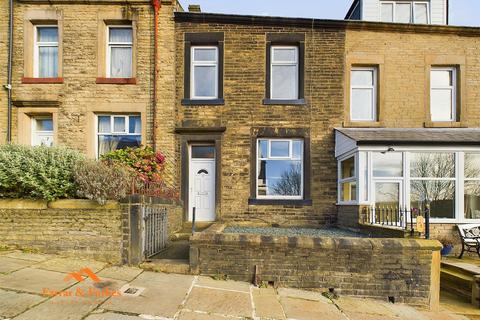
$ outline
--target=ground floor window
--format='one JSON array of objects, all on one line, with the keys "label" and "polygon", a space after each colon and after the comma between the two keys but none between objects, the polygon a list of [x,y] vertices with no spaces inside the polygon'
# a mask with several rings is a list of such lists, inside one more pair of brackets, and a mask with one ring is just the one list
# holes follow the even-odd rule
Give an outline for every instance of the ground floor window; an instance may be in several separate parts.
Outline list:
[{"label": "ground floor window", "polygon": [[129,147],[140,147],[142,139],[141,133],[142,131],[141,124],[141,115],[97,115],[97,155],[100,156],[108,152]]},{"label": "ground floor window", "polygon": [[[433,221],[453,221],[457,222],[465,220],[480,219],[480,150],[441,150],[416,148],[399,150],[391,148],[376,148],[372,150],[361,150],[338,159],[339,173],[338,179],[339,183],[338,195],[340,204],[348,204],[355,203],[387,208],[404,208],[408,210],[416,208],[423,210],[428,204]],[[358,169],[345,175],[349,166]],[[346,184],[360,186],[359,188],[347,188]]]},{"label": "ground floor window", "polygon": [[50,147],[53,146],[54,140],[54,132],[53,119],[52,115],[43,115],[41,116],[34,116],[30,119],[32,119],[32,137],[31,142],[32,140],[32,146],[46,146]]},{"label": "ground floor window", "polygon": [[258,198],[277,199],[303,199],[303,140],[299,139],[269,139],[263,138],[257,140],[257,182],[256,189]]}]

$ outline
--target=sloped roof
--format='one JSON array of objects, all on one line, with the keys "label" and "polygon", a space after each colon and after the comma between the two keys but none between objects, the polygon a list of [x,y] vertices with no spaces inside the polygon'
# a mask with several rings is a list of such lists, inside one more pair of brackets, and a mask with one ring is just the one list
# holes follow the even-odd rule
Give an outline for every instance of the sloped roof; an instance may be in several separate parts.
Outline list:
[{"label": "sloped roof", "polygon": [[458,128],[447,128],[443,129],[431,128],[397,128],[393,129],[381,128],[337,128],[336,130],[349,138],[357,142],[357,145],[364,144],[383,144],[387,143],[408,144],[418,144],[422,143],[435,144],[465,144],[480,145],[480,129]]}]

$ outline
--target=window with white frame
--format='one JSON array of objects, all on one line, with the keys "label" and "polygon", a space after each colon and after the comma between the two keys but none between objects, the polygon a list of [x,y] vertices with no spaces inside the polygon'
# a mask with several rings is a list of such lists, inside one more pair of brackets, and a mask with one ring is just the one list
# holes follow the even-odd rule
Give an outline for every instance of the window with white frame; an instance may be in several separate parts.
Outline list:
[{"label": "window with white frame", "polygon": [[97,156],[99,157],[106,153],[120,149],[124,149],[131,146],[133,148],[141,146],[142,137],[141,134],[142,132],[141,115],[97,115]]},{"label": "window with white frame", "polygon": [[131,78],[133,73],[133,34],[131,25],[125,26],[116,26],[108,26],[107,61],[107,76],[111,78]]},{"label": "window with white frame", "polygon": [[270,72],[271,76],[270,85],[270,98],[274,100],[294,100],[299,99],[299,51],[297,46],[271,46],[271,61]]},{"label": "window with white frame", "polygon": [[34,77],[41,78],[53,78],[58,77],[58,27],[54,25],[35,25],[34,58]]},{"label": "window with white frame", "polygon": [[352,156],[344,160],[341,160],[339,166],[339,197],[340,202],[344,203],[355,202],[357,199],[357,186],[355,156]]},{"label": "window with white frame", "polygon": [[351,82],[350,103],[350,117],[351,121],[377,121],[377,68],[373,67],[356,67],[351,70],[350,84]]},{"label": "window with white frame", "polygon": [[191,49],[191,99],[212,100],[218,98],[218,78],[219,74],[218,67],[219,60],[218,53],[218,47],[214,46],[193,46]]},{"label": "window with white frame", "polygon": [[412,23],[421,24],[426,24],[430,23],[430,9],[429,2],[425,1],[381,1],[381,21],[384,22]]},{"label": "window with white frame", "polygon": [[480,153],[465,153],[464,162],[464,210],[466,219],[480,219]]},{"label": "window with white frame", "polygon": [[257,184],[256,186],[257,198],[282,199],[302,199],[303,197],[303,140],[299,139],[266,139],[262,138],[257,140]]},{"label": "window with white frame", "polygon": [[[423,148],[413,147],[394,151],[360,151],[348,157],[339,159],[339,173],[339,180],[338,192],[341,204],[359,204],[370,205],[375,207],[404,208],[408,210],[418,209],[422,211],[429,205],[432,222],[447,223],[467,223],[471,221],[480,221],[480,149],[473,148],[469,151],[460,151],[453,148]],[[356,192],[361,196],[359,201],[347,197],[349,186],[343,183],[351,181],[361,188]],[[361,159],[359,167],[362,172],[355,181],[353,172],[346,174],[352,166],[353,157]]]},{"label": "window with white frame", "polygon": [[452,67],[442,68],[444,67],[436,67],[431,69],[430,80],[430,105],[431,121],[456,121],[457,117],[456,112],[456,69]]},{"label": "window with white frame", "polygon": [[31,140],[32,146],[46,146],[50,147],[53,146],[54,140],[54,136],[53,117],[50,115],[41,116],[34,116],[30,119],[32,119],[32,138]]}]

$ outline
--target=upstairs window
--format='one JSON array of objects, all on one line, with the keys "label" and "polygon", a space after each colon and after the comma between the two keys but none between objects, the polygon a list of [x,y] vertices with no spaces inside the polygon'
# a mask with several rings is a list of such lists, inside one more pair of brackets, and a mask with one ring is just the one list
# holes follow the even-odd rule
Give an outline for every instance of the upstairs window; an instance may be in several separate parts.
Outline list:
[{"label": "upstairs window", "polygon": [[410,23],[423,24],[428,24],[430,21],[429,6],[429,2],[421,1],[381,1],[381,21],[384,22]]},{"label": "upstairs window", "polygon": [[49,25],[47,26],[41,26],[39,25],[35,27],[34,66],[34,77],[39,78],[54,78],[58,77],[58,27]]},{"label": "upstairs window", "polygon": [[457,117],[456,112],[456,68],[434,68],[431,70],[430,83],[430,105],[431,121],[445,121],[449,122],[456,121]]},{"label": "upstairs window", "polygon": [[365,68],[353,68],[351,72],[350,82],[351,86],[350,99],[350,117],[351,121],[377,121],[377,68],[371,67]]},{"label": "upstairs window", "polygon": [[109,26],[108,31],[107,65],[107,76],[111,78],[131,78],[133,73],[133,34],[131,26]]},{"label": "upstairs window", "polygon": [[270,90],[271,94],[271,99],[276,100],[294,100],[299,99],[299,61],[298,46],[271,46],[271,86]]},{"label": "upstairs window", "polygon": [[219,63],[218,58],[218,47],[212,46],[195,46],[191,48],[191,92],[190,97],[193,99],[205,100],[218,98],[218,75],[219,77],[218,66]]}]

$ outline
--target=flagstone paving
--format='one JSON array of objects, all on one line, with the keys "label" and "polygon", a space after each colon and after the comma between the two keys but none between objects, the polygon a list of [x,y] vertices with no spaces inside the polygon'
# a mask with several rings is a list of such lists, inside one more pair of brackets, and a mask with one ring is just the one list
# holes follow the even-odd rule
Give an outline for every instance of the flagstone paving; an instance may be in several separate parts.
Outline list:
[{"label": "flagstone paving", "polygon": [[[218,281],[208,277],[170,274],[148,272],[137,268],[107,266],[100,262],[18,252],[0,252],[0,263],[5,271],[0,274],[0,319],[23,320],[51,319],[56,320],[127,320],[154,319],[169,320],[273,319],[278,320],[294,319],[301,320],[317,319],[340,320],[453,320],[479,319],[476,310],[469,310],[467,305],[456,304],[450,300],[442,306],[440,311],[419,310],[413,307],[402,304],[392,304],[388,302],[342,296],[332,300],[319,293],[293,289],[257,288],[247,283],[232,281]],[[68,277],[70,272],[78,272],[84,268],[88,268],[95,272],[97,278],[84,274]],[[127,287],[139,289],[136,296],[120,295],[119,290]],[[41,295],[47,291],[58,291],[56,295]]]}]

